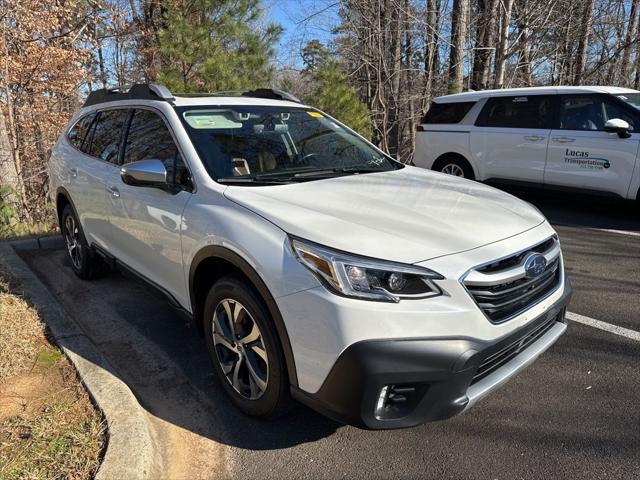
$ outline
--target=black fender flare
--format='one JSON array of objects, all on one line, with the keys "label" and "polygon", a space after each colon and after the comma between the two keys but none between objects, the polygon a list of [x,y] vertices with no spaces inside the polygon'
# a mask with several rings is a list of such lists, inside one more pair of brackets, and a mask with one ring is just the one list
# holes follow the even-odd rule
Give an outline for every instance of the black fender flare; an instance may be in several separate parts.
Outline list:
[{"label": "black fender flare", "polygon": [[239,270],[243,275],[249,279],[264,301],[273,320],[283,351],[290,384],[296,388],[298,384],[294,357],[288,333],[281,314],[272,294],[262,279],[252,266],[239,254],[225,247],[216,245],[210,245],[204,247],[196,253],[191,262],[189,274],[189,295],[194,319],[199,319],[201,313],[197,311],[197,302],[194,281],[195,274],[200,263],[205,260],[211,258],[224,260]]}]

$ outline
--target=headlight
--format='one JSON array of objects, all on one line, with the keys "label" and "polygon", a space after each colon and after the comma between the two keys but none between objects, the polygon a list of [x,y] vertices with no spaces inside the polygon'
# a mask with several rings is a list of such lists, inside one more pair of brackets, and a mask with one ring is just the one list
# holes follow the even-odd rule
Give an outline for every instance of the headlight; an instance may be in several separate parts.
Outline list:
[{"label": "headlight", "polygon": [[333,292],[345,296],[363,299],[393,302],[398,302],[402,299],[419,299],[441,295],[443,293],[432,280],[443,279],[441,275],[426,268],[355,256],[310,243],[297,239],[291,239],[292,247],[298,260],[307,268],[313,272],[320,281]]}]

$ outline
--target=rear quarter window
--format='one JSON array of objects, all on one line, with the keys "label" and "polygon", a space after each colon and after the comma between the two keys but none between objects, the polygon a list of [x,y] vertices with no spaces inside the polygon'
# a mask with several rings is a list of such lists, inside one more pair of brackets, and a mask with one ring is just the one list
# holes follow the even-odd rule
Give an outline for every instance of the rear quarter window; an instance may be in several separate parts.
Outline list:
[{"label": "rear quarter window", "polygon": [[476,102],[439,103],[438,103],[433,102],[430,107],[425,116],[421,119],[421,123],[426,124],[455,124],[460,122],[475,104]]}]

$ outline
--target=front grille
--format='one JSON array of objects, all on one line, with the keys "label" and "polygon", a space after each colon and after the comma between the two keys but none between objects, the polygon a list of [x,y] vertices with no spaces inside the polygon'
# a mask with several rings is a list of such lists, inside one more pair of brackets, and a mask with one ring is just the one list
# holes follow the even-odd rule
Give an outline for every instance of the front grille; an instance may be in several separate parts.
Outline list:
[{"label": "front grille", "polygon": [[508,362],[540,338],[552,328],[557,321],[561,321],[563,313],[561,313],[557,316],[553,316],[549,321],[543,323],[531,331],[521,336],[502,349],[486,358],[480,365],[473,378],[471,384],[478,382]]},{"label": "front grille", "polygon": [[[562,270],[559,243],[557,237],[553,236],[531,248],[508,257],[474,269],[463,279],[464,284],[467,289],[485,315],[494,323],[501,323],[532,307],[557,288],[560,283]],[[544,256],[547,262],[543,271],[537,276],[530,279],[525,271],[524,264],[526,260],[532,253],[538,253]]]}]

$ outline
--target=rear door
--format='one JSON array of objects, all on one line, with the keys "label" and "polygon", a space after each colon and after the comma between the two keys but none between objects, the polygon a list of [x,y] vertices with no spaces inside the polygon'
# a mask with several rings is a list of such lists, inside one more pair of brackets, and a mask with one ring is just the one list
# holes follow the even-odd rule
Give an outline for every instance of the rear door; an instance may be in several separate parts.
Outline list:
[{"label": "rear door", "polygon": [[481,179],[505,179],[539,183],[543,183],[548,143],[553,121],[555,104],[553,95],[523,95],[489,98],[479,115],[471,134],[471,147],[476,163],[479,167]]},{"label": "rear door", "polygon": [[[559,105],[557,127],[551,132],[545,176],[545,184],[614,193],[623,197],[627,195],[636,160],[640,138],[640,121],[638,115],[628,111],[616,100],[600,94],[561,95]],[[628,122],[632,128],[630,138],[620,138],[617,134],[604,132],[604,123],[612,118],[619,118]]]},{"label": "rear door", "polygon": [[130,115],[123,153],[123,164],[142,160],[157,159],[162,161],[167,169],[169,180],[177,187],[172,192],[156,188],[126,185],[119,176],[108,186],[110,193],[108,197],[111,208],[110,219],[112,230],[110,241],[113,254],[126,265],[164,289],[184,305],[188,305],[188,296],[182,265],[181,242],[182,217],[183,211],[191,195],[191,178],[180,151],[168,126],[158,112],[150,109],[136,108]]},{"label": "rear door", "polygon": [[127,110],[117,109],[111,109],[92,114],[91,121],[81,139],[70,140],[76,142],[76,147],[83,153],[76,158],[75,164],[71,170],[71,196],[89,242],[94,242],[103,247],[107,246],[110,227],[108,219],[109,207],[106,201],[106,183],[119,171],[118,160],[122,130]]}]

